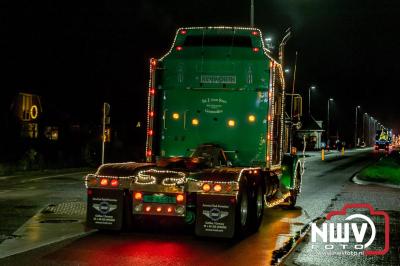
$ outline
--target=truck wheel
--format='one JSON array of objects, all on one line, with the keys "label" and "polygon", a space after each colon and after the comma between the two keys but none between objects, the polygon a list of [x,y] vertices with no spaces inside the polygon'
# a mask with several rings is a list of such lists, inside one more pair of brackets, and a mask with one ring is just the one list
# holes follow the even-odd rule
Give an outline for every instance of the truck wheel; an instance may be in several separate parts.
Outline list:
[{"label": "truck wheel", "polygon": [[257,232],[261,224],[263,218],[264,210],[264,196],[262,188],[259,184],[254,189],[254,196],[251,203],[250,214],[250,218],[251,218],[249,227],[250,227],[251,232]]},{"label": "truck wheel", "polygon": [[248,188],[246,184],[242,184],[240,187],[237,204],[236,206],[235,221],[235,237],[240,238],[244,237],[248,233],[249,223],[250,218],[249,215],[249,210],[250,202],[249,197]]}]

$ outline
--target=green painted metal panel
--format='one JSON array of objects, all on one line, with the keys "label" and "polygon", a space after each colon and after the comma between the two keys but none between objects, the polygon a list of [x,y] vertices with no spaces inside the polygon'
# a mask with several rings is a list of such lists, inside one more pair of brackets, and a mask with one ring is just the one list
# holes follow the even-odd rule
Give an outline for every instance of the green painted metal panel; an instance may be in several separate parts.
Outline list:
[{"label": "green painted metal panel", "polygon": [[[160,63],[157,73],[157,94],[160,98],[158,106],[159,118],[159,150],[161,156],[188,156],[191,150],[204,143],[212,143],[221,145],[226,151],[236,151],[228,154],[230,161],[235,165],[241,166],[256,165],[265,165],[267,137],[268,94],[270,73],[269,66],[271,60],[262,52],[260,36],[253,36],[250,30],[241,30],[234,33],[230,30],[189,30],[185,36],[178,35],[175,45],[182,45],[182,49],[178,51],[174,48]],[[221,35],[232,36],[243,36],[250,41],[250,48],[247,41],[243,41],[244,46],[220,46],[216,45],[204,46],[185,46],[185,37],[197,34],[215,36]],[[234,126],[228,126],[229,119],[235,122]],[[249,116],[254,116],[255,121],[249,121]],[[192,123],[193,119],[199,122],[196,126]],[[254,52],[254,46],[260,49]]]}]

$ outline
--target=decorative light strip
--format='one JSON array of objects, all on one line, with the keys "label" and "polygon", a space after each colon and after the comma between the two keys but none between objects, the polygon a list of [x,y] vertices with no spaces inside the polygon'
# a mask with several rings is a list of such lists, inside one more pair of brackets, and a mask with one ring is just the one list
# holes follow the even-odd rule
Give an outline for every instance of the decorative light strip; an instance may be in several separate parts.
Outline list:
[{"label": "decorative light strip", "polygon": [[[201,186],[206,183],[211,184],[216,183],[224,185],[231,185],[238,184],[238,182],[236,181],[225,181],[209,180],[198,180],[191,178],[186,179],[189,181],[193,181],[198,183],[198,186],[202,187]],[[259,169],[261,168],[256,168]]]},{"label": "decorative light strip", "polygon": [[147,125],[146,130],[147,128],[146,149],[145,154],[147,163],[152,161],[153,150],[153,146],[154,124],[154,106],[155,84],[155,71],[157,67],[157,61],[154,57],[150,59],[149,76],[148,95],[147,104],[148,102],[147,111]]},{"label": "decorative light strip", "polygon": [[275,111],[274,113],[275,105],[274,101],[275,87],[275,77],[274,79],[275,71],[275,61],[271,61],[270,64],[270,78],[269,99],[269,112],[268,116],[272,117],[268,123],[267,137],[267,141],[266,162],[267,168],[271,168],[273,141],[273,131],[274,125]]},{"label": "decorative light strip", "polygon": [[265,205],[269,208],[273,207],[282,203],[292,194],[290,192],[286,192],[288,193],[283,194],[282,198],[277,199],[273,201],[270,201],[270,202],[265,199]]},{"label": "decorative light strip", "polygon": [[174,186],[178,184],[182,184],[185,183],[186,179],[187,178],[183,177],[181,178],[166,178],[162,180],[162,184],[166,186]]},{"label": "decorative light strip", "polygon": [[243,172],[248,171],[257,170],[261,170],[261,168],[257,167],[259,168],[245,168],[241,169],[241,170],[238,177],[237,182],[240,182],[241,178],[243,174]]},{"label": "decorative light strip", "polygon": [[[180,176],[180,178],[166,178],[163,180],[162,184],[167,186],[171,186],[181,182],[182,183],[186,181],[186,177],[185,173],[181,172],[174,171],[168,170],[163,170],[150,169],[146,170],[143,170],[139,172],[136,178],[135,183],[138,184],[146,185],[151,184],[156,184],[157,180],[156,177],[155,177],[150,174],[175,174]],[[176,180],[177,182],[173,184],[168,184],[165,180],[165,179]]]}]

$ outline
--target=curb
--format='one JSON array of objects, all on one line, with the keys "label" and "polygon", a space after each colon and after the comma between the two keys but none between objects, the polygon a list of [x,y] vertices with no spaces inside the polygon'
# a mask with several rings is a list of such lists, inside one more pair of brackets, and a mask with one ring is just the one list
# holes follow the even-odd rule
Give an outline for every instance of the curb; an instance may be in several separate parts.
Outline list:
[{"label": "curb", "polygon": [[356,176],[355,174],[351,180],[354,183],[360,185],[375,185],[380,186],[393,188],[400,189],[400,185],[396,185],[392,184],[383,183],[371,181],[366,181],[359,179],[357,173]]},{"label": "curb", "polygon": [[319,217],[317,217],[304,226],[301,230],[297,231],[294,236],[290,237],[281,248],[273,251],[273,253],[271,261],[271,265],[276,266],[286,265],[284,264],[286,260],[306,237],[311,229],[311,223],[317,222],[315,223],[317,223],[321,222],[325,220],[325,218]]}]

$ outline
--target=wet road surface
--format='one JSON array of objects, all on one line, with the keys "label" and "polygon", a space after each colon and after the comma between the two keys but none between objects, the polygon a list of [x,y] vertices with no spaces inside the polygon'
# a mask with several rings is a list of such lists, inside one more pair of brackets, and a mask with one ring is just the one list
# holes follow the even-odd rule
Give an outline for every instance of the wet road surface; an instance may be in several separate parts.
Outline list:
[{"label": "wet road surface", "polygon": [[303,184],[302,193],[298,200],[298,208],[294,210],[284,210],[278,207],[265,210],[263,224],[258,232],[241,241],[232,241],[213,239],[200,239],[193,236],[189,228],[182,229],[174,227],[172,231],[169,226],[149,226],[146,230],[139,232],[111,233],[98,232],[83,238],[66,241],[62,243],[8,258],[0,261],[0,264],[23,264],[27,263],[37,265],[183,265],[270,265],[273,251],[279,248],[297,231],[314,218],[321,216],[346,183],[348,183],[351,176],[367,164],[378,159],[368,150],[350,151],[343,157],[336,153],[327,156],[326,161],[321,161],[318,156],[306,158],[306,166]]}]

